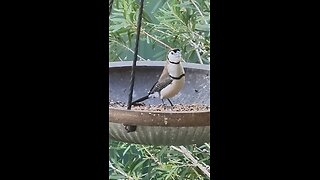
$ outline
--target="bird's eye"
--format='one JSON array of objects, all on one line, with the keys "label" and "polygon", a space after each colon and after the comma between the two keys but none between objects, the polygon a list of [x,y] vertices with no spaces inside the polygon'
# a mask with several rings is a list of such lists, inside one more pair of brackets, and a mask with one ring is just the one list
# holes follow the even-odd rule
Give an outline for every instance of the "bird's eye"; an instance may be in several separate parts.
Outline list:
[{"label": "bird's eye", "polygon": [[174,54],[172,51],[171,54]]}]

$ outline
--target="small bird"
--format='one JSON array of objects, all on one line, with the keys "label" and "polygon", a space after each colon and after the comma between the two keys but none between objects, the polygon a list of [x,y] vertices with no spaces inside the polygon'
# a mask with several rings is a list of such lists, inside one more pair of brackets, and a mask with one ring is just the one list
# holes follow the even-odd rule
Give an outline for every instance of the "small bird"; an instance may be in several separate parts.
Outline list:
[{"label": "small bird", "polygon": [[[151,89],[148,93],[149,94],[132,102],[132,106],[139,102],[141,102],[145,100],[150,98],[159,97],[162,101],[163,105],[164,103],[164,99],[167,99],[170,103],[172,107],[173,105],[169,98],[173,97],[178,94],[181,89],[183,88],[185,81],[185,72],[183,67],[181,63],[181,54],[180,50],[176,48],[169,51],[167,58],[167,61],[161,74],[157,82],[153,85]],[[129,134],[129,132],[133,132],[136,130],[137,126],[129,125],[124,124],[125,128]]]},{"label": "small bird", "polygon": [[171,98],[178,94],[181,89],[183,88],[185,81],[185,72],[183,67],[181,63],[181,54],[180,50],[176,48],[177,49],[173,49],[168,52],[167,61],[161,74],[157,82],[153,85],[151,89],[148,93],[149,94],[132,102],[132,106],[139,102],[141,102],[147,99],[157,97],[159,97],[162,101],[164,105],[164,99],[167,99],[171,105],[172,107],[173,105],[169,98]]}]

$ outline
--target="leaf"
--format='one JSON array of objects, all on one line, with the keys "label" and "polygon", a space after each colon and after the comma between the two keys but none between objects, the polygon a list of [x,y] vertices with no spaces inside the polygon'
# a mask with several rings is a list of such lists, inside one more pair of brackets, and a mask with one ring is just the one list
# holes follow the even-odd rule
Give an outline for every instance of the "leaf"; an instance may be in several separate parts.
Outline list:
[{"label": "leaf", "polygon": [[196,24],[195,29],[201,31],[209,32],[210,31],[210,27],[211,26],[207,25]]},{"label": "leaf", "polygon": [[112,29],[112,32],[115,32],[121,29],[122,27],[123,29],[123,24],[117,24],[119,25],[114,25],[111,27],[109,28]]},{"label": "leaf", "polygon": [[122,175],[110,175],[109,178],[109,180],[116,180],[121,179],[125,179],[126,177]]},{"label": "leaf", "polygon": [[153,4],[153,9],[151,11],[153,14],[155,12],[167,2],[167,0],[160,0],[156,1],[153,1],[157,3],[155,4]]},{"label": "leaf", "polygon": [[166,50],[162,50],[164,51],[160,51],[154,55],[155,60],[154,58],[154,60],[162,61],[166,60],[164,59],[166,54]]},{"label": "leaf", "polygon": [[128,146],[125,150],[122,155],[125,156],[127,152],[131,147],[132,146]]},{"label": "leaf", "polygon": [[150,44],[150,41],[149,36],[146,36],[147,45],[148,44]]},{"label": "leaf", "polygon": [[144,166],[143,165],[147,160],[148,159],[144,159],[142,160],[138,163],[136,164],[132,170],[133,171],[134,171],[138,168],[142,169]]},{"label": "leaf", "polygon": [[174,6],[187,8],[192,8],[193,6],[194,5],[190,2],[188,1],[186,1],[179,4],[177,4]]},{"label": "leaf", "polygon": [[149,22],[155,24],[159,24],[160,22],[151,12],[143,11],[143,16],[147,22]]},{"label": "leaf", "polygon": [[125,20],[124,19],[119,17],[114,17],[116,18],[112,18],[111,21],[114,22],[125,22]]}]

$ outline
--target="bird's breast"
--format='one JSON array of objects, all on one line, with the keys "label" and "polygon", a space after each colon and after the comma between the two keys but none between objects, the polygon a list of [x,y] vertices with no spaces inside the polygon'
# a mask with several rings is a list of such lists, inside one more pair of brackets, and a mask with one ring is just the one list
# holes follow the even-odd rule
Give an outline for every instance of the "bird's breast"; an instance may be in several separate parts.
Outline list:
[{"label": "bird's breast", "polygon": [[160,94],[160,98],[162,99],[167,98],[171,98],[178,94],[181,89],[183,88],[185,81],[185,77],[183,76],[182,78],[177,80],[173,80],[171,84],[168,85],[168,86],[161,90]]},{"label": "bird's breast", "polygon": [[179,77],[180,75],[185,73],[183,68],[181,64],[169,64],[167,67],[169,75],[173,76],[174,77]]}]

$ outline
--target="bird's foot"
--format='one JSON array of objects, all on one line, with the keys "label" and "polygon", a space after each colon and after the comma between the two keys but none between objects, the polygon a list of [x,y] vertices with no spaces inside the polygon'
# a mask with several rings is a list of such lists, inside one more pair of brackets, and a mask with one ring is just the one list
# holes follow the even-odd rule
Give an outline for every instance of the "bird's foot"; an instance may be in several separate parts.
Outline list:
[{"label": "bird's foot", "polygon": [[172,107],[174,106],[170,99],[168,99],[169,102]]}]

